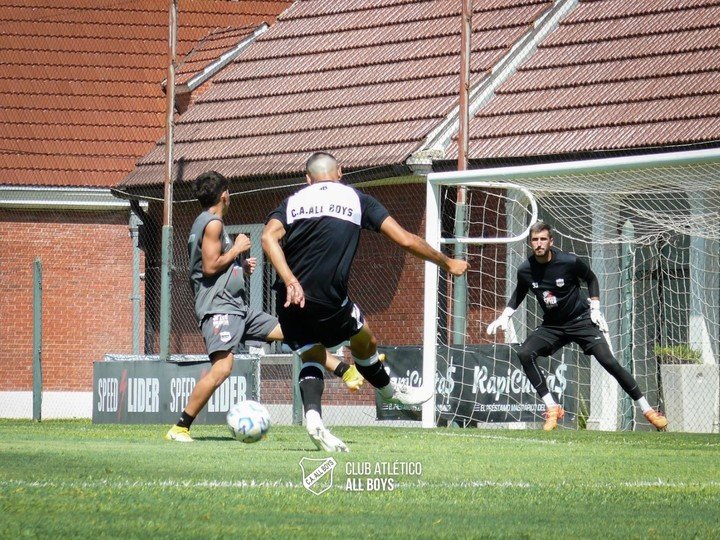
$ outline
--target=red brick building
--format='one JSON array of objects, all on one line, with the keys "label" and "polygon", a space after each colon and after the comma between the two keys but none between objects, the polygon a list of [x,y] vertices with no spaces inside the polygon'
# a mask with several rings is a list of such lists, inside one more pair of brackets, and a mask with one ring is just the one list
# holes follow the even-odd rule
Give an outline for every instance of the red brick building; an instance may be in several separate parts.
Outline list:
[{"label": "red brick building", "polygon": [[[139,280],[147,262],[137,244],[137,228],[128,201],[112,196],[109,190],[133,170],[137,158],[150,150],[164,134],[166,100],[162,84],[167,75],[168,4],[145,0],[117,3],[99,8],[97,3],[84,0],[32,1],[0,6],[2,123],[0,130],[0,316],[3,322],[0,338],[0,416],[27,416],[31,402],[33,347],[33,262],[42,260],[43,312],[42,360],[45,416],[88,415],[93,361],[101,360],[105,352],[126,353],[144,349],[144,286]],[[212,61],[205,59],[209,50],[213,61],[263,30],[292,2],[205,1],[201,3],[180,1],[178,23],[179,83],[197,74],[195,96],[204,89],[202,71]],[[68,392],[81,392],[83,397],[76,400]]]},{"label": "red brick building", "polygon": [[[175,267],[172,352],[200,352],[202,348],[192,322],[185,276],[184,242],[196,208],[186,187],[198,173],[215,168],[232,179],[233,207],[228,222],[245,227],[262,223],[267,212],[302,181],[302,166],[308,154],[321,148],[333,152],[343,164],[347,179],[377,196],[409,230],[424,234],[424,172],[455,168],[461,3],[448,0],[358,0],[335,2],[246,2],[205,2],[227,14],[194,12],[180,2],[181,52],[196,51],[179,78],[179,90],[187,90],[198,66],[228,50],[224,38],[238,43],[287,7],[278,21],[237,54],[201,96],[184,93],[175,132]],[[593,155],[718,144],[720,138],[719,7],[710,0],[682,4],[611,0],[550,2],[497,0],[475,4],[471,69],[470,167],[577,159]],[[107,244],[116,247],[110,267],[123,279],[105,275],[102,264],[85,272],[106,278],[96,282],[112,288],[105,300],[117,307],[109,320],[101,312],[89,338],[81,333],[88,320],[67,317],[68,331],[46,329],[47,388],[63,390],[89,389],[91,362],[115,347],[131,352],[133,327],[130,306],[132,240],[127,235],[128,200],[142,201],[148,218],[139,242],[143,257],[141,353],[155,352],[158,324],[159,234],[165,149],[162,138],[164,97],[158,87],[164,76],[166,14],[150,2],[134,2],[112,22],[76,1],[63,10],[4,7],[21,30],[2,34],[19,72],[36,74],[3,80],[14,105],[0,156],[0,185],[113,187],[119,209],[104,214],[81,213],[82,223],[104,237],[71,260],[84,268]],[[352,285],[381,341],[390,344],[419,344],[421,339],[423,265],[369,235],[358,255]],[[3,338],[3,390],[28,390],[31,384],[28,315],[3,295],[3,320],[21,319],[27,322]],[[33,214],[33,220],[20,221],[2,218],[12,237],[3,236],[2,272],[7,272],[5,258],[46,213]],[[77,351],[78,358],[70,361],[78,384],[55,378],[67,350]],[[22,39],[47,33],[45,61]],[[61,319],[80,301],[73,292],[61,313],[44,313],[47,321]],[[135,7],[154,15],[156,23],[133,25]],[[105,26],[109,36],[138,34],[135,41],[85,34]],[[26,68],[37,65],[57,69],[52,77]],[[37,252],[13,264],[29,268]],[[493,313],[473,313],[474,320],[491,318]],[[216,28],[247,28],[246,35]],[[41,258],[52,260],[49,243]],[[21,295],[28,302],[27,277]],[[72,27],[59,37],[54,29]],[[35,83],[49,78],[49,89]],[[102,336],[112,326],[112,339]],[[73,348],[85,339],[86,349]]]}]

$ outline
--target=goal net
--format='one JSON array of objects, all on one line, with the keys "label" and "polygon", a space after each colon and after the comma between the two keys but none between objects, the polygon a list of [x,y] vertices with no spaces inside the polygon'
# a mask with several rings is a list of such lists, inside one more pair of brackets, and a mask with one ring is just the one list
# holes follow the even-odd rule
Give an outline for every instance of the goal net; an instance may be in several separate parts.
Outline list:
[{"label": "goal net", "polygon": [[[472,268],[465,278],[450,279],[431,265],[426,265],[423,373],[435,373],[437,401],[423,408],[423,426],[452,423],[466,425],[504,424],[515,426],[542,421],[544,406],[527,380],[514,350],[541,321],[541,310],[530,294],[512,317],[508,330],[488,337],[486,327],[501,314],[516,283],[517,267],[528,257],[527,230],[537,218],[553,226],[555,247],[583,256],[599,279],[602,309],[609,325],[611,346],[618,361],[633,374],[649,402],[667,413],[671,430],[718,432],[718,348],[720,308],[720,150],[698,151],[434,174],[428,176],[427,237],[430,244],[467,258]],[[611,430],[650,429],[637,407],[600,365],[571,344],[548,358],[537,359],[555,399],[566,409],[565,427]]]}]

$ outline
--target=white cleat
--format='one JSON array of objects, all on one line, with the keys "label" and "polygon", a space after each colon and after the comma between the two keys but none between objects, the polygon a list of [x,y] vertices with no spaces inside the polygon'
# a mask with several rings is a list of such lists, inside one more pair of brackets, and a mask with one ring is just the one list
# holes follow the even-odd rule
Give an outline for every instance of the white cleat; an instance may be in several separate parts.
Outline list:
[{"label": "white cleat", "polygon": [[312,430],[307,430],[310,438],[319,450],[323,450],[327,452],[349,452],[349,449],[345,443],[335,436],[331,434],[329,430],[323,427],[317,427]]},{"label": "white cleat", "polygon": [[434,393],[432,388],[416,387],[412,387],[406,384],[401,384],[390,382],[393,392],[392,396],[383,398],[387,403],[394,403],[406,405],[419,405],[426,402],[432,398]]}]

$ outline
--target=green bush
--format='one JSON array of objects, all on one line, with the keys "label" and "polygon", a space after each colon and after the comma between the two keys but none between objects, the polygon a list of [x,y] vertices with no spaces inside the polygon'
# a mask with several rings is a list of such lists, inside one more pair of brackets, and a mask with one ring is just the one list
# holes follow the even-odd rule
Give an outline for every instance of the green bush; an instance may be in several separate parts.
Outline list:
[{"label": "green bush", "polygon": [[698,364],[702,363],[701,358],[702,355],[700,351],[691,347],[687,344],[680,344],[682,345],[663,346],[655,345],[654,352],[660,364]]}]

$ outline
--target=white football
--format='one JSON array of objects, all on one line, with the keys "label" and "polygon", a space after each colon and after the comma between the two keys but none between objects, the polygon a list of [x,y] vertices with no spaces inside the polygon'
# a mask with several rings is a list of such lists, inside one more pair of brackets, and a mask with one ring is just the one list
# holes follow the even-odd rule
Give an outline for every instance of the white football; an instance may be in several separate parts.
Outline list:
[{"label": "white football", "polygon": [[232,435],[237,440],[244,443],[253,443],[262,439],[270,429],[271,423],[269,412],[262,404],[252,400],[245,400],[233,405],[228,412],[226,418],[227,424]]}]

